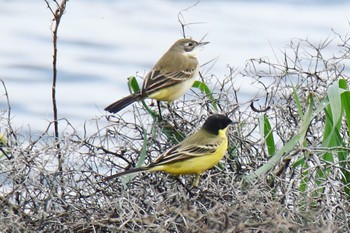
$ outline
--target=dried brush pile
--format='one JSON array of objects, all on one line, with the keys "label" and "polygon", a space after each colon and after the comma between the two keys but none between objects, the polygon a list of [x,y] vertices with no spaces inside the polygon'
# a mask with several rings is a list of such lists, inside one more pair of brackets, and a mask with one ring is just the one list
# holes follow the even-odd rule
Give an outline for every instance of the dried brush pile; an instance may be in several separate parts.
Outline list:
[{"label": "dried brush pile", "polygon": [[[162,123],[156,122],[140,104],[134,104],[125,115],[104,116],[94,121],[95,133],[89,135],[78,132],[66,121],[59,121],[62,131],[57,142],[52,135],[51,125],[38,137],[25,136],[11,126],[10,108],[2,110],[0,118],[1,132],[6,138],[2,138],[0,166],[0,228],[3,232],[172,232],[350,232],[349,152],[348,117],[345,96],[341,106],[345,111],[341,121],[334,124],[336,131],[326,130],[330,119],[335,119],[334,109],[330,104],[319,112],[320,105],[330,102],[330,89],[341,79],[346,83],[349,77],[350,41],[336,34],[333,39],[317,45],[304,40],[293,41],[287,51],[275,63],[264,59],[249,60],[243,72],[230,67],[228,76],[217,78],[206,73],[202,79],[210,89],[210,96],[206,96],[196,88],[182,99],[175,102],[170,111],[164,108]],[[193,188],[190,176],[180,177],[184,186],[171,176],[161,173],[140,173],[133,177],[124,177],[106,182],[101,181],[103,177],[133,167],[138,163],[147,164],[160,154],[199,127],[210,114],[216,112],[216,106],[219,112],[228,114],[237,124],[229,130],[230,146],[226,157],[219,166],[206,172],[201,178],[199,188]],[[257,95],[243,101],[241,89],[237,88],[243,80],[255,87]],[[326,144],[326,137],[335,133],[334,139],[329,141],[340,144]],[[311,117],[304,131],[301,130],[309,112]],[[274,164],[269,168],[264,169],[267,164]],[[349,91],[344,86],[344,94]],[[5,94],[1,98],[6,100]]]}]

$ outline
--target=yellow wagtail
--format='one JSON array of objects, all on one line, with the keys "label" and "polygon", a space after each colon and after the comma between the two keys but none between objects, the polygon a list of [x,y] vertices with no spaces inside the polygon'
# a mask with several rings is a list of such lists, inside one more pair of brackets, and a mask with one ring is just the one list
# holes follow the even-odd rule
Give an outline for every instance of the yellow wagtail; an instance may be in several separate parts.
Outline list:
[{"label": "yellow wagtail", "polygon": [[226,133],[228,127],[232,122],[228,117],[218,114],[214,114],[209,117],[201,128],[197,132],[183,140],[182,142],[171,148],[161,155],[153,162],[146,166],[135,168],[103,178],[106,181],[126,174],[144,171],[162,171],[174,175],[187,175],[192,174],[196,175],[193,185],[198,186],[200,174],[216,165],[223,157],[228,147],[228,141]]},{"label": "yellow wagtail", "polygon": [[159,101],[166,101],[170,104],[175,100],[184,95],[187,90],[191,88],[199,72],[199,67],[196,54],[198,48],[210,42],[197,42],[191,39],[180,39],[173,44],[170,48],[161,58],[150,72],[145,77],[141,91],[138,92],[125,97],[113,103],[104,109],[112,113],[116,113],[134,102],[147,98],[149,98],[157,100],[159,108]]}]

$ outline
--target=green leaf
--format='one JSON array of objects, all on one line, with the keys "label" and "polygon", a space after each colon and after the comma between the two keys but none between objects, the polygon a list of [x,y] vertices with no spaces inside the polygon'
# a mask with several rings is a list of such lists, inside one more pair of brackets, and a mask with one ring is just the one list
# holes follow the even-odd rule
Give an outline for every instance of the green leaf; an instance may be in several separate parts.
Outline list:
[{"label": "green leaf", "polygon": [[294,86],[293,87],[293,95],[296,106],[298,110],[298,113],[301,119],[303,117],[303,113],[302,108],[299,97],[296,90]]},{"label": "green leaf", "polygon": [[299,144],[302,145],[305,139],[306,133],[313,118],[313,108],[314,104],[313,95],[311,94],[309,94],[307,100],[307,107],[306,111],[301,119],[300,135]]},{"label": "green leaf", "polygon": [[[328,87],[327,92],[327,96],[329,101],[329,105],[325,109],[326,119],[325,124],[324,135],[322,143],[322,146],[327,147],[331,147],[340,146],[344,145],[343,140],[341,134],[341,123],[343,110],[342,103],[342,99],[341,97],[345,90],[339,87],[344,84],[338,81]],[[328,152],[323,155],[323,159],[330,162],[334,162],[333,154]]]},{"label": "green leaf", "polygon": [[275,154],[276,150],[273,134],[271,125],[265,113],[264,115],[260,115],[258,119],[259,120],[259,124],[260,132],[265,141],[266,146],[268,151],[268,154],[271,156]]},{"label": "green leaf", "polygon": [[130,76],[132,77],[128,77],[128,87],[131,94],[135,93],[139,91],[140,91],[140,87],[139,86],[138,81],[137,81],[135,76]]},{"label": "green leaf", "polygon": [[4,152],[4,153],[0,153],[0,160],[4,155],[5,152],[2,147],[5,147],[3,148],[7,147],[7,137],[1,133],[0,134],[0,147],[2,152]]},{"label": "green leaf", "polygon": [[313,111],[313,98],[312,94],[309,94],[307,101],[308,106],[307,107],[306,113],[304,114],[302,119],[301,126],[298,133],[294,136],[279,150],[275,153],[275,155],[270,158],[267,163],[262,166],[255,171],[252,172],[245,177],[245,179],[249,182],[256,178],[266,174],[268,172],[276,166],[281,160],[282,156],[291,152],[299,142],[300,145],[305,139],[305,135],[307,131],[307,129],[310,123],[313,118],[312,109]]},{"label": "green leaf", "polygon": [[[335,147],[345,147],[349,142],[345,142],[341,131],[343,112],[345,112],[345,121],[347,128],[349,134],[350,120],[350,97],[348,88],[346,80],[340,79],[330,86],[327,93],[330,100],[330,111],[328,108],[328,114],[326,120],[331,123],[326,124],[327,129],[324,130],[329,134],[324,138],[323,145],[330,148]],[[344,189],[347,194],[350,195],[349,182],[350,184],[350,176],[348,159],[349,155],[348,151],[337,149],[334,154],[328,152],[323,155],[323,158],[327,161],[333,162],[334,160],[333,156],[336,152],[338,159],[342,174],[341,180],[344,185]],[[324,169],[323,173],[319,172],[318,174],[321,179],[326,176],[333,170],[329,169]],[[330,129],[330,125],[332,126]]]},{"label": "green leaf", "polygon": [[341,121],[342,113],[341,95],[344,91],[344,89],[340,88],[339,89],[339,85],[334,84],[330,86],[327,91],[327,94],[331,108],[332,117],[333,121],[336,124],[333,124],[333,130],[338,125],[337,123]]},{"label": "green leaf", "polygon": [[211,101],[212,107],[217,111],[219,110],[215,99],[213,96],[211,91],[207,85],[203,82],[197,80],[193,83],[192,87],[196,88],[203,92]]},{"label": "green leaf", "polygon": [[[148,144],[147,131],[142,127],[144,129],[143,132],[143,145],[140,154],[140,156],[136,164],[136,168],[143,166],[147,155],[147,151],[148,147],[147,146]],[[126,188],[126,184],[131,180],[135,178],[137,175],[136,173],[132,173],[127,175],[126,175],[121,178],[122,184],[124,188]]]},{"label": "green leaf", "polygon": [[[344,80],[339,80],[339,86],[344,89],[346,90],[341,95],[341,100],[343,108],[345,113],[345,117],[347,126],[348,135],[350,135],[350,93],[348,89],[347,91],[348,86],[347,88],[346,81]],[[344,83],[345,81],[345,85]],[[349,141],[348,142],[349,144]]]},{"label": "green leaf", "polygon": [[301,164],[303,170],[302,172],[302,176],[300,182],[299,190],[302,192],[306,192],[309,186],[308,184],[309,182],[309,177],[308,179],[309,173],[309,169],[308,169],[309,167],[307,163],[302,163],[304,164]]},{"label": "green leaf", "polygon": [[[139,85],[137,80],[135,76],[132,76],[128,78],[128,87],[131,94],[136,93],[140,91],[140,85]],[[158,118],[158,114],[150,108],[149,107],[144,100],[141,100],[141,102],[145,108],[147,112],[151,115],[153,119],[157,119]]]},{"label": "green leaf", "polygon": [[[168,141],[172,143],[172,144],[176,144],[182,141],[183,141],[186,136],[185,134],[181,132],[175,127],[167,121],[163,119],[161,122],[155,122],[154,124],[158,124],[158,126],[160,126],[161,129],[163,134],[167,136]],[[154,129],[158,127],[155,125],[153,127]]]}]

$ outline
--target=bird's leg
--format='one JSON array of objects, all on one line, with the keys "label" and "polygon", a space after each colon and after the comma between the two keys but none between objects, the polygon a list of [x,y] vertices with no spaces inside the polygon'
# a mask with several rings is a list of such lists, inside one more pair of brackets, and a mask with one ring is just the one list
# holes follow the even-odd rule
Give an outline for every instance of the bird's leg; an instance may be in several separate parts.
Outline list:
[{"label": "bird's leg", "polygon": [[198,187],[200,176],[200,174],[196,174],[193,184],[194,187]]},{"label": "bird's leg", "polygon": [[161,101],[157,100],[157,104],[159,112],[159,121],[162,121],[162,117],[161,110],[160,102]]},{"label": "bird's leg", "polygon": [[173,122],[175,128],[178,129],[179,129],[176,123],[174,115],[176,115],[176,114],[171,107],[172,106],[168,103],[167,102],[167,107]]},{"label": "bird's leg", "polygon": [[188,187],[183,183],[179,177],[180,176],[175,176],[175,179],[184,187],[191,197],[195,196],[194,195],[191,191],[192,190],[188,189]]}]

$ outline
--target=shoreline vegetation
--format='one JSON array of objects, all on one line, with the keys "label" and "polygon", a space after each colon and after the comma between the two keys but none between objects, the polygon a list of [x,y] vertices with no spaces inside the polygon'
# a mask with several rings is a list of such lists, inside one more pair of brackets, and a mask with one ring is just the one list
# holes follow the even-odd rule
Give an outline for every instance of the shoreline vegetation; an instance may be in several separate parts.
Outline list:
[{"label": "shoreline vegetation", "polygon": [[[250,59],[242,71],[231,67],[223,77],[205,72],[186,95],[175,102],[169,109],[164,105],[162,110],[163,122],[157,120],[157,106],[149,100],[136,104],[115,115],[102,115],[86,124],[87,131],[96,133],[77,132],[67,119],[60,119],[57,106],[57,117],[39,137],[25,136],[11,125],[11,103],[7,94],[6,83],[2,82],[2,88],[5,95],[0,98],[7,102],[7,108],[0,111],[0,199],[1,203],[0,228],[5,232],[35,231],[84,232],[349,232],[350,176],[349,162],[350,108],[349,68],[350,52],[350,36],[334,33],[334,37],[315,45],[306,39],[294,39],[286,50],[276,55],[278,61],[272,62],[268,58]],[[229,129],[229,150],[219,165],[203,174],[198,189],[191,186],[193,176],[179,177],[183,185],[171,176],[160,172],[139,174],[102,182],[103,177],[146,164],[196,130],[212,113],[226,113],[236,124]],[[246,80],[259,89],[256,98],[242,102],[238,94],[237,82]],[[141,80],[133,76],[129,81],[130,91],[135,91],[140,85]],[[129,113],[133,114],[132,119],[124,116]],[[52,9],[53,15],[60,12]]]}]

